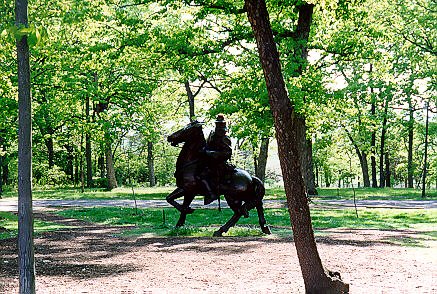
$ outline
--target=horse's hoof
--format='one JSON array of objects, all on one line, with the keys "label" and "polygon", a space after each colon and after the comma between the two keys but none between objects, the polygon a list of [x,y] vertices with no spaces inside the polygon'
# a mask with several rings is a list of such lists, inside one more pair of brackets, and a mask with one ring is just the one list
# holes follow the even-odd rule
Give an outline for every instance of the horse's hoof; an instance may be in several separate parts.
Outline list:
[{"label": "horse's hoof", "polygon": [[262,232],[265,234],[269,234],[270,236],[271,232],[271,231],[269,227],[267,226],[263,227],[262,228]]},{"label": "horse's hoof", "polygon": [[216,231],[213,233],[213,237],[222,237],[222,234],[224,234],[220,231]]}]

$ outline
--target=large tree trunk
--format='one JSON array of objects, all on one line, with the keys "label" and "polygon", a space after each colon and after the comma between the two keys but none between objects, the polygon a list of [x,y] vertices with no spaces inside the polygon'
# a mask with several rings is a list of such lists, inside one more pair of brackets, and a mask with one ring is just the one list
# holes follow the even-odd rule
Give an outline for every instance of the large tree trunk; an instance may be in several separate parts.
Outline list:
[{"label": "large tree trunk", "polygon": [[414,124],[414,113],[411,96],[408,100],[409,107],[409,111],[408,132],[408,153],[407,174],[407,178],[408,188],[413,188],[413,146]]},{"label": "large tree trunk", "polygon": [[270,138],[269,137],[265,137],[261,139],[260,150],[259,148],[259,153],[256,159],[255,170],[255,176],[258,177],[263,183],[265,180],[266,172],[266,168],[268,156],[268,151]]},{"label": "large tree trunk", "polygon": [[148,143],[148,147],[147,151],[148,151],[147,157],[148,169],[150,187],[154,187],[156,185],[155,176],[154,162],[153,149],[153,142],[149,141]]},{"label": "large tree trunk", "polygon": [[[35,272],[33,230],[32,188],[32,143],[31,106],[30,77],[29,50],[27,41],[27,36],[23,36],[17,40],[18,82],[19,116],[18,155],[18,251],[19,273],[19,293],[35,293]],[[15,0],[16,27],[28,26],[27,10],[28,4],[27,0]]]},{"label": "large tree trunk", "polygon": [[[296,115],[287,94],[281,70],[278,52],[274,41],[267,10],[264,1],[245,0],[249,22],[250,21],[256,40],[260,59],[264,74],[269,95],[269,100],[274,119],[280,161],[289,210],[297,252],[307,293],[337,293],[348,292],[348,285],[339,280],[328,275],[322,265],[317,249],[312,228],[310,215],[300,163],[300,157],[297,144],[298,140],[296,132]],[[313,5],[304,4],[304,9],[312,11]]]}]

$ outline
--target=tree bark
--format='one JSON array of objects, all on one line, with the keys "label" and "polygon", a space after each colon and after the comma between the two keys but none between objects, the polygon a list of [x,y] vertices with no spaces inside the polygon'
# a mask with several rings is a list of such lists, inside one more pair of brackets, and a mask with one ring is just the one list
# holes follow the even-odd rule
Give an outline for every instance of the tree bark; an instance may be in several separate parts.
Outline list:
[{"label": "tree bark", "polygon": [[189,109],[189,114],[190,122],[194,121],[195,119],[195,95],[192,93],[189,82],[187,81],[186,80],[184,84],[185,86],[186,92],[188,97]]},{"label": "tree bark", "polygon": [[54,166],[54,144],[52,136],[52,134],[48,133],[49,137],[46,139],[44,139],[45,144],[47,149],[48,159],[48,165],[49,169],[52,169]]},{"label": "tree bark", "polygon": [[408,153],[407,174],[407,182],[408,188],[413,188],[413,148],[414,126],[414,113],[411,96],[408,100],[409,107],[409,111],[408,132]]},{"label": "tree bark", "polygon": [[[297,144],[298,140],[296,130],[296,115],[287,94],[279,60],[279,55],[273,37],[265,1],[245,0],[247,14],[256,39],[260,60],[263,70],[269,96],[269,100],[274,119],[280,161],[291,221],[296,249],[307,293],[348,293],[348,285],[339,280],[328,275],[322,265],[317,249],[312,228],[309,207],[305,191],[305,186],[302,175]],[[313,5],[303,4],[308,9],[313,9]]]},{"label": "tree bark", "polygon": [[79,161],[80,155],[79,157],[79,152],[75,155],[74,160],[74,183],[75,185],[79,183],[80,172],[79,171]]},{"label": "tree bark", "polygon": [[93,181],[92,176],[93,178],[92,169],[92,154],[91,137],[89,129],[90,117],[90,100],[88,94],[86,97],[85,113],[86,117],[87,126],[85,134],[85,147],[86,169],[86,181],[87,185],[85,185],[89,188],[93,186]]},{"label": "tree bark", "polygon": [[[18,169],[18,252],[19,274],[19,290],[20,294],[26,293],[35,293],[35,266],[34,255],[32,193],[32,144],[31,101],[29,51],[27,36],[23,36],[16,42],[17,51],[18,73],[18,98],[19,102]],[[15,23],[18,28],[28,26],[27,8],[28,4],[28,0],[15,0],[15,9],[16,19]]]},{"label": "tree bark", "polygon": [[115,170],[113,162],[112,150],[111,145],[109,139],[107,139],[105,151],[106,167],[106,172],[108,183],[107,189],[110,191],[111,190],[115,188],[117,188],[117,183],[115,174]]},{"label": "tree bark", "polygon": [[384,108],[384,114],[381,133],[380,142],[380,152],[379,165],[380,185],[381,188],[385,188],[384,187],[386,183],[386,174],[384,168],[384,163],[385,145],[385,140],[387,129],[387,124],[388,106],[389,102],[387,98],[385,101]]},{"label": "tree bark", "polygon": [[368,169],[367,155],[366,153],[361,151],[349,131],[344,127],[348,137],[353,145],[359,160],[362,171],[363,179],[363,186],[366,187],[370,187],[370,181]]},{"label": "tree bark", "polygon": [[[372,181],[372,185],[373,189],[378,187],[377,179],[376,158],[376,131],[374,128],[371,133],[371,167]],[[376,104],[374,100],[373,93],[373,88],[371,88],[372,97],[371,108],[371,115],[374,120],[376,113]],[[372,64],[370,64],[370,69],[372,72]],[[375,127],[375,123],[372,123],[374,127]]]},{"label": "tree bark", "polygon": [[[308,46],[307,46],[310,30],[312,20],[313,10],[312,6],[306,5],[299,5],[298,8],[299,15],[298,16],[298,21],[295,33],[294,40],[295,44],[293,58],[294,56],[294,61],[297,65],[294,75],[298,76],[302,75],[304,69],[308,61]],[[313,165],[312,148],[312,144],[311,140],[307,138],[307,130],[305,117],[301,115],[297,115],[296,120],[296,126],[298,134],[299,145],[301,158],[301,167],[306,189],[309,195],[317,195]]]},{"label": "tree bark", "polygon": [[[0,169],[2,169],[2,176],[0,179],[3,183],[3,185],[7,185],[10,183],[9,176],[9,161],[8,156],[3,156],[3,164],[1,167],[0,165]],[[6,150],[6,146],[3,146],[4,150]]]},{"label": "tree bark", "polygon": [[66,173],[70,178],[71,181],[74,182],[74,162],[73,164],[74,158],[74,147],[69,143],[68,143],[65,145],[64,146],[67,152],[66,161],[67,161],[66,166]]},{"label": "tree bark", "polygon": [[390,153],[386,152],[385,157],[385,182],[386,180],[385,186],[387,187],[391,187],[391,175],[389,159],[389,154]]},{"label": "tree bark", "polygon": [[100,154],[102,155],[99,155],[98,160],[98,165],[100,172],[100,178],[104,178],[106,177],[105,172],[105,160],[104,155]]},{"label": "tree bark", "polygon": [[427,162],[428,146],[428,142],[429,122],[429,107],[427,101],[426,104],[426,115],[425,132],[425,136],[424,155],[424,159],[422,177],[422,190],[421,197],[424,198],[426,197],[426,186],[427,166]]},{"label": "tree bark", "polygon": [[301,159],[301,164],[302,174],[304,179],[307,195],[318,195],[315,182],[312,154],[312,143],[311,139],[307,139],[306,134],[306,126],[305,119],[300,116],[296,117],[296,130],[299,142],[299,152]]},{"label": "tree bark", "polygon": [[266,172],[266,168],[268,156],[268,150],[270,138],[269,137],[265,137],[261,139],[261,142],[258,156],[256,160],[255,169],[255,176],[258,177],[263,183],[265,180]]},{"label": "tree bark", "polygon": [[147,151],[148,151],[147,158],[149,179],[150,187],[154,187],[156,185],[155,176],[154,162],[153,149],[153,142],[149,141]]}]

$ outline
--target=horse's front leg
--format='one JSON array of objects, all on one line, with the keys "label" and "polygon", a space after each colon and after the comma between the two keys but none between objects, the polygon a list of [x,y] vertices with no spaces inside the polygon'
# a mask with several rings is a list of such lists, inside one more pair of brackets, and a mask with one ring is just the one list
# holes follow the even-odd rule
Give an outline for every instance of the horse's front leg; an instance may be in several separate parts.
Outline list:
[{"label": "horse's front leg", "polygon": [[221,237],[223,233],[225,233],[238,222],[242,215],[239,211],[234,211],[234,215],[230,218],[226,224],[221,227],[220,228],[220,229],[214,232],[213,235],[215,237]]},{"label": "horse's front leg", "polygon": [[194,198],[194,195],[192,195],[188,194],[187,196],[186,194],[183,201],[181,213],[178,221],[176,225],[176,227],[182,227],[185,223],[187,214],[192,214],[194,211],[195,210],[188,206],[190,205]]},{"label": "horse's front leg", "polygon": [[184,190],[181,188],[177,188],[166,197],[166,201],[173,206],[178,210],[181,212],[184,210],[183,206],[177,202],[176,203],[175,199],[179,198],[184,195]]}]

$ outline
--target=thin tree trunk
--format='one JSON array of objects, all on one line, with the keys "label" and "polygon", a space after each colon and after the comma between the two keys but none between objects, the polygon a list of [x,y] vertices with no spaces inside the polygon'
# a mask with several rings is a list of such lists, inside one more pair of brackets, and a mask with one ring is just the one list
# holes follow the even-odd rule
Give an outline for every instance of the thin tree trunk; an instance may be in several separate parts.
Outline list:
[{"label": "thin tree trunk", "polygon": [[150,187],[154,187],[156,185],[155,176],[154,162],[153,149],[153,142],[149,141],[147,151],[148,151],[147,158],[149,179]]},{"label": "thin tree trunk", "polygon": [[366,187],[370,187],[370,180],[368,166],[367,154],[364,152],[362,152],[362,155],[360,163],[361,163],[363,178],[363,186]]},{"label": "thin tree trunk", "polygon": [[379,165],[380,183],[380,187],[383,189],[386,183],[386,174],[384,170],[384,163],[385,145],[385,140],[387,129],[387,124],[388,104],[389,104],[388,99],[385,100],[384,109],[384,115],[383,119],[381,135],[380,142],[380,152]]},{"label": "thin tree trunk", "polygon": [[364,187],[370,187],[370,182],[368,170],[367,154],[366,153],[361,151],[350,133],[343,125],[348,137],[353,145],[357,155],[359,159],[363,177],[363,183]]},{"label": "thin tree trunk", "polygon": [[74,181],[75,187],[79,182],[79,161],[78,157],[79,159],[78,153],[77,153],[74,158]]},{"label": "thin tree trunk", "polygon": [[[18,251],[19,273],[19,290],[20,294],[26,293],[35,293],[35,271],[33,231],[32,186],[32,144],[31,103],[30,78],[29,49],[27,41],[27,36],[22,36],[17,42],[18,82],[19,115],[18,158]],[[28,26],[27,8],[28,4],[27,0],[15,0],[16,23],[17,28]]]},{"label": "thin tree trunk", "polygon": [[[274,119],[280,161],[293,231],[294,239],[307,293],[335,293],[348,292],[348,285],[336,279],[331,278],[326,272],[322,265],[317,249],[312,228],[309,207],[300,165],[300,157],[297,144],[298,140],[296,132],[296,115],[287,94],[281,70],[278,52],[274,41],[267,10],[264,1],[245,0],[247,15],[252,27],[256,40],[260,59],[264,74],[269,95],[269,100]],[[313,5],[303,4],[300,13],[307,13],[312,14]]]},{"label": "thin tree trunk", "polygon": [[108,183],[107,189],[110,190],[117,188],[117,183],[115,174],[115,170],[113,160],[111,144],[107,139],[105,151],[106,167],[106,172]]},{"label": "thin tree trunk", "polygon": [[410,98],[409,96],[408,104],[409,102],[409,111],[408,132],[408,153],[407,174],[407,178],[408,188],[413,188],[413,147],[414,125],[414,113],[411,96]]},{"label": "thin tree trunk", "polygon": [[[9,178],[9,160],[7,156],[3,156],[3,166],[0,166],[0,169],[2,169],[2,177],[0,177],[0,181],[4,182],[3,183],[3,185],[7,185],[10,183]],[[5,152],[6,150],[6,146],[3,146],[4,150]]]},{"label": "thin tree trunk", "polygon": [[[374,128],[371,133],[371,169],[372,181],[372,185],[373,189],[378,187],[377,179],[376,158],[376,131]],[[371,88],[372,97],[371,108],[371,115],[373,119],[375,119],[376,111],[376,104],[374,100],[375,100],[373,96],[373,88]],[[372,72],[372,64],[370,64],[370,69]],[[375,123],[372,123],[374,127],[375,127]]]},{"label": "thin tree trunk", "polygon": [[427,102],[426,103],[426,117],[425,132],[425,136],[424,155],[424,159],[422,177],[422,191],[421,195],[423,199],[424,198],[426,197],[426,186],[427,166],[427,161],[428,145],[428,141],[429,121],[429,106]]},{"label": "thin tree trunk", "polygon": [[195,97],[191,90],[190,85],[188,81],[185,81],[184,85],[185,85],[186,92],[188,97],[189,107],[189,117],[191,122],[195,120],[195,103],[194,99]]},{"label": "thin tree trunk", "polygon": [[83,128],[82,131],[80,143],[80,157],[79,164],[80,176],[81,192],[84,193],[85,184],[84,169],[84,156],[83,139],[84,135],[83,132]]},{"label": "thin tree trunk", "polygon": [[255,167],[255,176],[257,177],[263,182],[265,181],[266,169],[267,162],[268,156],[268,150],[270,138],[269,137],[265,137],[261,139],[261,141],[260,148]]},{"label": "thin tree trunk", "polygon": [[54,144],[53,140],[52,135],[53,134],[49,133],[49,137],[46,139],[44,141],[47,148],[48,160],[48,165],[49,169],[52,169],[54,166]]},{"label": "thin tree trunk", "polygon": [[66,166],[66,173],[70,178],[71,181],[74,182],[74,162],[73,164],[74,158],[74,147],[69,144],[71,143],[68,143],[65,145],[64,146],[67,152],[66,161],[67,161]]},{"label": "thin tree trunk", "polygon": [[87,125],[85,135],[85,147],[86,169],[86,181],[87,185],[85,185],[89,188],[92,187],[93,183],[93,178],[92,180],[93,175],[92,170],[92,154],[91,137],[89,127],[90,129],[90,100],[88,95],[86,95],[86,97],[85,112]]},{"label": "thin tree trunk", "polygon": [[389,159],[389,154],[390,153],[386,152],[385,157],[385,186],[387,187],[391,187],[391,175]]}]

